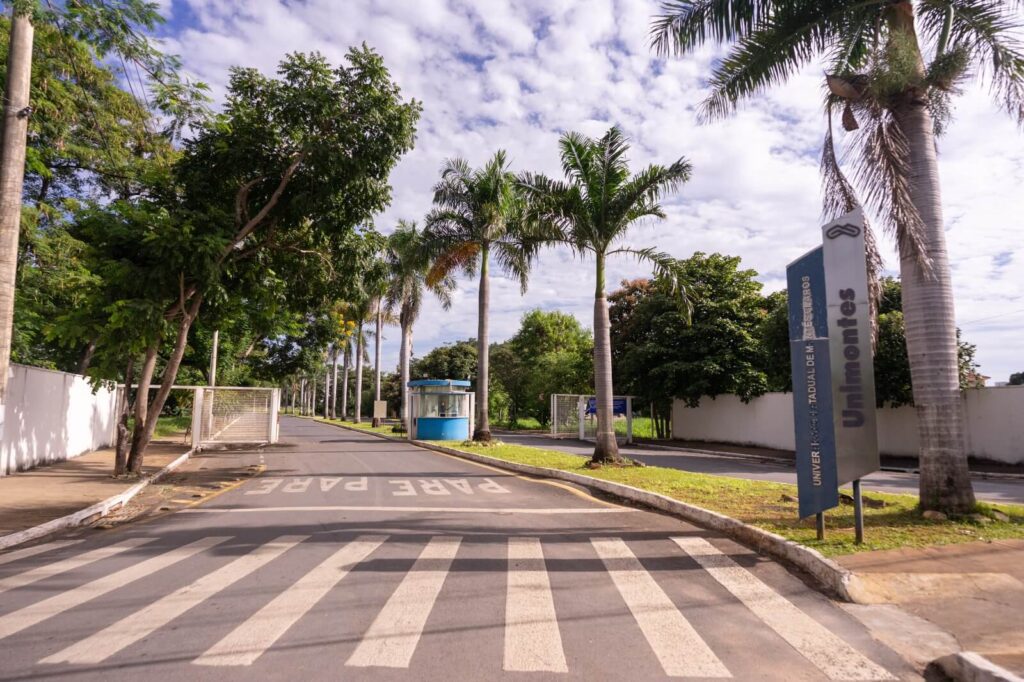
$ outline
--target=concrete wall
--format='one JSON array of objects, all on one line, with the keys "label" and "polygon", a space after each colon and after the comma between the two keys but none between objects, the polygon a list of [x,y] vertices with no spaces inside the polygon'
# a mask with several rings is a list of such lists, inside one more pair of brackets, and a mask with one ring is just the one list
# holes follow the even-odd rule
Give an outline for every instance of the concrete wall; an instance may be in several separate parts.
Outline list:
[{"label": "concrete wall", "polygon": [[47,463],[66,460],[113,443],[116,407],[116,390],[103,388],[95,392],[90,384],[83,376],[12,364],[0,429],[0,476]]},{"label": "concrete wall", "polygon": [[[738,444],[789,450],[794,450],[794,434],[792,394],[770,393],[743,404],[736,396],[728,395],[702,399],[699,408],[688,408],[680,401],[675,401],[672,418],[672,436],[677,439]],[[1011,463],[1024,463],[1024,386],[1004,386],[965,391],[966,427],[966,443],[969,454],[976,457]],[[877,411],[879,446],[882,454],[917,456],[918,440],[916,413],[913,407],[905,406],[898,408],[882,408]]]}]

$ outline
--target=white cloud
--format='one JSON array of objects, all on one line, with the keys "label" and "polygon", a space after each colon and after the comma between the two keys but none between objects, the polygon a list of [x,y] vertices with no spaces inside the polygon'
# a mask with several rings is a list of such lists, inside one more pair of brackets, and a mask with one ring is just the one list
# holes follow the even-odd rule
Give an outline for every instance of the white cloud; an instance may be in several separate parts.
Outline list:
[{"label": "white cloud", "polygon": [[[711,61],[721,51],[710,47],[687,59],[658,61],[649,50],[648,24],[658,5],[655,0],[415,0],[305,0],[176,0],[174,17],[192,16],[191,25],[169,37],[169,48],[183,55],[186,67],[222,94],[228,65],[243,64],[271,72],[285,52],[316,50],[339,62],[348,46],[365,41],[380,52],[405,93],[425,104],[415,150],[403,159],[393,175],[394,203],[377,223],[386,231],[400,218],[421,219],[429,208],[432,184],[445,157],[460,155],[479,165],[497,148],[507,149],[516,168],[558,173],[557,135],[566,129],[598,134],[616,122],[633,138],[632,164],[666,163],[684,155],[695,165],[694,179],[667,204],[668,220],[638,226],[629,241],[686,256],[697,250],[740,255],[746,267],[756,268],[768,290],[781,289],[785,265],[817,241],[820,207],[817,159],[823,128],[820,69],[812,68],[750,104],[726,121],[700,127],[695,116]],[[1024,136],[990,104],[987,93],[973,88],[957,101],[956,121],[940,143],[944,203],[957,306],[965,339],[976,344],[983,372],[1003,381],[1011,371],[1020,371],[1017,340],[1024,321],[1024,240],[1020,236],[1024,209]],[[543,254],[524,298],[514,283],[497,276],[492,287],[492,335],[496,341],[513,334],[523,311],[535,306],[567,310],[590,326],[594,267],[560,250]],[[465,282],[447,314],[431,301],[415,331],[418,355],[443,342],[476,335],[476,282]],[[612,262],[608,282],[650,274],[646,268],[626,260]],[[386,365],[396,363],[398,332],[387,333]],[[899,269],[891,245],[886,245],[888,268]]]}]

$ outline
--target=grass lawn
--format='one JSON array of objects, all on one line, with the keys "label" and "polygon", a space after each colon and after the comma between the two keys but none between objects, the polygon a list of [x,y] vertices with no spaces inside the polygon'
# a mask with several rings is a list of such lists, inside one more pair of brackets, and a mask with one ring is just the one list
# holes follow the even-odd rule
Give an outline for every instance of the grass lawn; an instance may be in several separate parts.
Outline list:
[{"label": "grass lawn", "polygon": [[865,544],[857,546],[854,542],[853,506],[843,505],[826,513],[826,540],[817,542],[813,517],[804,521],[797,520],[797,501],[787,501],[783,496],[797,497],[796,485],[747,480],[687,472],[659,467],[608,467],[592,470],[584,468],[585,458],[557,451],[500,443],[484,446],[469,442],[452,441],[443,443],[449,447],[515,462],[563,470],[621,483],[658,493],[730,516],[814,548],[828,557],[865,551],[1010,538],[1024,538],[1024,505],[981,505],[978,510],[990,517],[995,509],[1010,516],[1010,522],[1001,522],[990,518],[987,524],[968,519],[944,521],[931,521],[923,519],[917,509],[917,498],[913,496],[866,492],[865,499],[884,502],[884,507],[872,508],[865,505]]},{"label": "grass lawn", "polygon": [[[183,439],[191,424],[192,419],[191,415],[180,415],[174,416],[166,415],[159,417],[157,423],[154,434],[154,438],[161,439]],[[134,427],[134,419],[130,418],[128,422],[128,428],[130,432]]]}]

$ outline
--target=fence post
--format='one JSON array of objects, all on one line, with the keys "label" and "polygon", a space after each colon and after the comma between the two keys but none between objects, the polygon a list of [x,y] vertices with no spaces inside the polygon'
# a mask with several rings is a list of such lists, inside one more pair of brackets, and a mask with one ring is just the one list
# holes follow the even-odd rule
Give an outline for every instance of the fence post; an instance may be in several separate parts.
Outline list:
[{"label": "fence post", "polygon": [[577,401],[578,423],[578,437],[580,441],[585,440],[585,429],[586,407],[586,396],[579,396]]},{"label": "fence post", "polygon": [[632,396],[626,396],[627,429],[626,444],[633,444],[633,423],[632,400]]},{"label": "fence post", "polygon": [[269,425],[269,443],[273,444],[278,442],[279,438],[279,413],[281,396],[281,392],[280,388],[274,388],[271,393],[269,415],[270,422]]},{"label": "fence post", "polygon": [[194,450],[198,450],[201,446],[202,438],[201,439],[203,416],[203,403],[204,395],[202,387],[194,389],[194,397],[192,419],[192,434],[191,445]]}]

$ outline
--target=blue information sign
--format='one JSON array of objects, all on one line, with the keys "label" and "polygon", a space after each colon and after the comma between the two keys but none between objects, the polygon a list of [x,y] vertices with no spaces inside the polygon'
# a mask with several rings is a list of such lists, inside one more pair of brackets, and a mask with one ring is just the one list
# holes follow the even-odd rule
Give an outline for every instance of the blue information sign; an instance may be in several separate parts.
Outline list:
[{"label": "blue information sign", "polygon": [[[625,415],[627,410],[627,402],[626,398],[613,398],[613,415]],[[588,399],[586,407],[586,415],[596,415],[597,410],[596,405],[596,397],[592,397]]]},{"label": "blue information sign", "polygon": [[825,273],[822,248],[818,247],[787,266],[788,304],[794,407],[796,464],[798,480],[799,516],[804,518],[839,505],[838,482],[830,368]]}]

